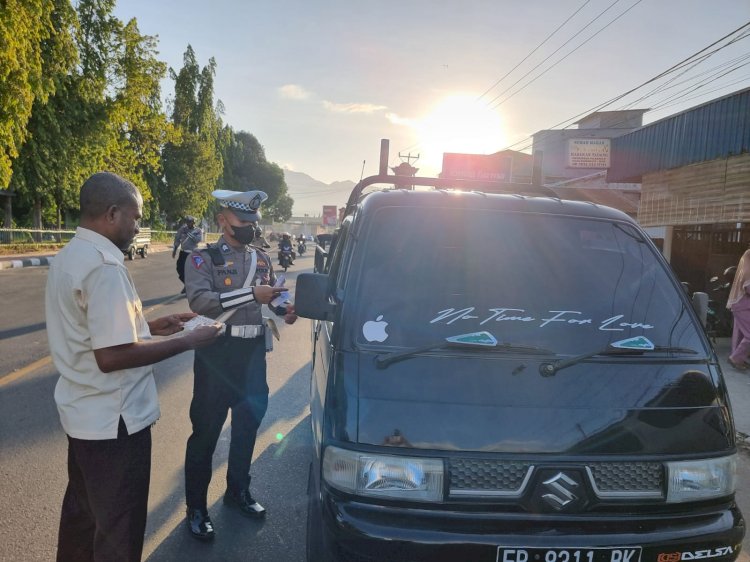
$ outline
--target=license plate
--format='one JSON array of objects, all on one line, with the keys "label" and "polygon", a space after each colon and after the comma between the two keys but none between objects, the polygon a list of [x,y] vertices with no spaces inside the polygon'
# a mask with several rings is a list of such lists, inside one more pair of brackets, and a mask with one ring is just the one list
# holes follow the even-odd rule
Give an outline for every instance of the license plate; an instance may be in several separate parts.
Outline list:
[{"label": "license plate", "polygon": [[596,548],[549,548],[527,547],[501,547],[497,551],[497,562],[640,562],[641,554],[641,547],[618,547]]}]

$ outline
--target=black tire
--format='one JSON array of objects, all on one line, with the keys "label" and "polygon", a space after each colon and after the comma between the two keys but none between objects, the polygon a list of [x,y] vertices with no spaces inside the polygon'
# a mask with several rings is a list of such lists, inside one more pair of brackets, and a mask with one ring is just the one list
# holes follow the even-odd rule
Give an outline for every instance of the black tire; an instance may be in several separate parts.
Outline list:
[{"label": "black tire", "polygon": [[307,519],[306,528],[306,562],[327,562],[331,559],[324,551],[323,540],[321,534],[321,513],[318,507],[312,483],[312,463],[310,463],[308,493]]},{"label": "black tire", "polygon": [[131,246],[128,250],[127,255],[128,259],[132,261],[134,258],[135,253],[135,249]]},{"label": "black tire", "polygon": [[147,258],[148,252],[148,246],[145,246],[141,251],[141,256],[143,259]]}]

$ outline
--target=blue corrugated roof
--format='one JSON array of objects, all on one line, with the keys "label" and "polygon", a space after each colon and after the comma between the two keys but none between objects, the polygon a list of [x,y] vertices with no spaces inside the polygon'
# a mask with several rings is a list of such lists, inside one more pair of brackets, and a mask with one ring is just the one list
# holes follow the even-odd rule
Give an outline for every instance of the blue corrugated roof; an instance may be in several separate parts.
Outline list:
[{"label": "blue corrugated roof", "polygon": [[645,126],[625,135],[612,139],[611,165],[607,177],[607,182],[640,182],[643,174],[739,154],[750,151],[750,87]]}]

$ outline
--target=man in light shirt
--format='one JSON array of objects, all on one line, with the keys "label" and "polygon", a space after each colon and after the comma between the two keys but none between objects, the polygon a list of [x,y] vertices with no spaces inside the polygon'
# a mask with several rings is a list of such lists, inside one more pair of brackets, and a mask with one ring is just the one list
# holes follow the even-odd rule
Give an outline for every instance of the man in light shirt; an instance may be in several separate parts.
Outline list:
[{"label": "man in light shirt", "polygon": [[60,376],[54,393],[62,425],[68,437],[68,485],[63,502],[59,532],[57,561],[138,561],[141,557],[146,519],[150,473],[151,441],[150,428],[161,415],[151,364],[212,342],[219,336],[220,324],[201,326],[178,337],[155,340],[152,336],[167,336],[183,330],[183,323],[193,317],[194,313],[177,314],[147,321],[121,251],[138,232],[142,206],[141,195],[132,183],[112,173],[96,173],[83,184],[80,194],[80,225],[73,239],[58,253],[50,267],[46,290],[46,317],[51,355]]}]

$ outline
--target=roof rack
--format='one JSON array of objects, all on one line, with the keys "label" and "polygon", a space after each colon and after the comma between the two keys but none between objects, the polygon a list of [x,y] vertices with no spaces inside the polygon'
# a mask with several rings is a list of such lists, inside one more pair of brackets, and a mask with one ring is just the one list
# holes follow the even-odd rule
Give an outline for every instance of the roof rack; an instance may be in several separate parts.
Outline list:
[{"label": "roof rack", "polygon": [[346,204],[345,215],[349,215],[353,211],[366,187],[376,184],[392,184],[394,188],[411,189],[418,187],[433,187],[437,189],[452,189],[469,192],[476,191],[487,193],[500,193],[551,197],[558,198],[557,193],[538,182],[529,184],[525,183],[503,182],[480,180],[411,176],[388,174],[388,139],[381,139],[381,149],[379,174],[365,178],[355,185]]}]

